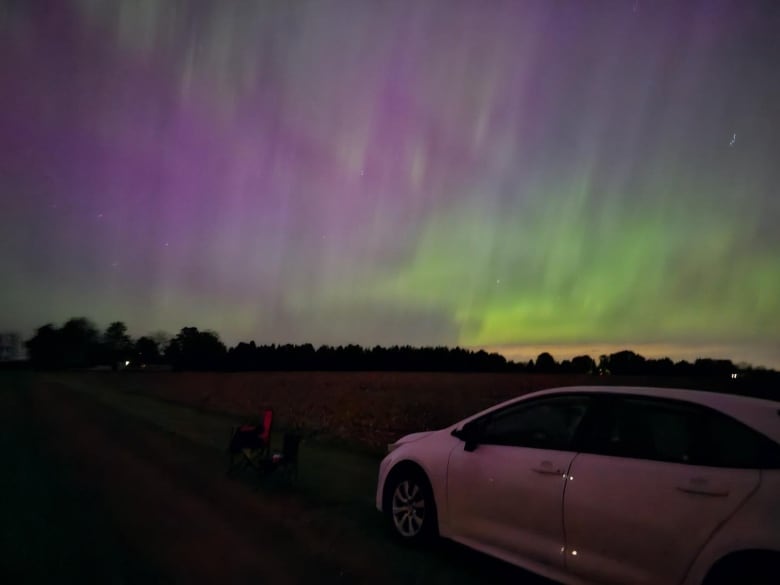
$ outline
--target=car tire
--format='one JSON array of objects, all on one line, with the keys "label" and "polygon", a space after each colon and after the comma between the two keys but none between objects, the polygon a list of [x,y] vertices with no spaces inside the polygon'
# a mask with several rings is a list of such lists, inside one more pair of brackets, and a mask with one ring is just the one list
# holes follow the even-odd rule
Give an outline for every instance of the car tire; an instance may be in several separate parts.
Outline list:
[{"label": "car tire", "polygon": [[730,559],[721,565],[716,567],[712,573],[705,581],[705,585],[732,585],[736,584],[743,585],[772,585],[778,582],[777,575],[780,564],[780,556],[775,553],[751,554]]},{"label": "car tire", "polygon": [[400,541],[411,544],[418,544],[433,540],[438,534],[437,512],[433,492],[429,481],[422,471],[410,466],[400,468],[391,474],[385,484],[384,509],[391,531]]},{"label": "car tire", "polygon": [[728,577],[721,576],[717,579],[706,583],[712,583],[712,585],[733,585],[737,584],[742,585],[775,585],[777,582],[777,576],[765,574],[749,573],[747,571],[742,575],[736,575]]},{"label": "car tire", "polygon": [[776,572],[770,572],[767,570],[745,570],[742,574],[737,576],[733,579],[728,581],[729,585],[736,583],[743,585],[772,585],[777,583],[777,576]]}]

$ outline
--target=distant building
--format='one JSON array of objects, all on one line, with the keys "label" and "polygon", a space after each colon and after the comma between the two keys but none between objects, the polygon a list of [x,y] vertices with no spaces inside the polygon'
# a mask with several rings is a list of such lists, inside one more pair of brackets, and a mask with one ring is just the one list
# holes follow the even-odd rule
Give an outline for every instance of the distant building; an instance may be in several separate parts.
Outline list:
[{"label": "distant building", "polygon": [[14,361],[22,359],[22,347],[21,338],[18,333],[9,332],[5,333],[0,333],[0,362]]}]

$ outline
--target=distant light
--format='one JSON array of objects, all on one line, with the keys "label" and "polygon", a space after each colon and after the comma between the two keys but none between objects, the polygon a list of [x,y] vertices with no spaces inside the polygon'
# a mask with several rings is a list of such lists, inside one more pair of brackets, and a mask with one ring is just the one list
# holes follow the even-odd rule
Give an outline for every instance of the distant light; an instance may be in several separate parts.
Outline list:
[{"label": "distant light", "polygon": [[573,550],[572,553],[573,556],[576,556],[578,554],[576,550]]},{"label": "distant light", "polygon": [[126,360],[124,364],[125,366],[126,367],[130,365],[130,361],[128,360]]},{"label": "distant light", "polygon": [[731,376],[732,379],[736,379],[738,378],[738,374],[736,373],[732,373]]}]

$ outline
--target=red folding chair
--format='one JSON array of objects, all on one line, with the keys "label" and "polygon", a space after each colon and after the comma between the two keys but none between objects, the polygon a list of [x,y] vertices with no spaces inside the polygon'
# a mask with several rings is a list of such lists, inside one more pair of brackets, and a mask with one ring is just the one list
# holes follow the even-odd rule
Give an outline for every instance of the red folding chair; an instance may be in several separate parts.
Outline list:
[{"label": "red folding chair", "polygon": [[228,449],[229,455],[228,475],[238,468],[249,466],[262,472],[266,471],[270,457],[270,441],[273,418],[273,412],[270,408],[263,412],[260,423],[254,424],[245,424],[233,429]]}]

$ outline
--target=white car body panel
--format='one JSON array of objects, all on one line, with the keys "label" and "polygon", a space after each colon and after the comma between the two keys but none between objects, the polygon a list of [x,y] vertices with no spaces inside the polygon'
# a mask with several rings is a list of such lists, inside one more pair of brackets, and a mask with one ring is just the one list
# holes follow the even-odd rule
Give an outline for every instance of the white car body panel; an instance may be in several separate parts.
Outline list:
[{"label": "white car body panel", "polygon": [[680,582],[703,545],[717,528],[731,516],[759,484],[759,471],[750,469],[723,469],[599,455],[585,453],[577,456],[570,472],[572,479],[567,487],[564,508],[568,570],[593,581],[607,583],[631,583],[637,585],[666,585]]},{"label": "white car body panel", "polygon": [[[509,555],[518,555],[543,564],[562,568],[563,514],[562,506],[565,478],[570,464],[577,453],[536,449],[521,449],[498,445],[480,445],[473,453],[457,447],[451,451],[448,471],[447,504],[451,531],[460,537],[504,550]],[[533,502],[533,506],[527,506],[526,502]]]},{"label": "white car body panel", "polygon": [[757,550],[780,551],[780,470],[760,470],[760,486],[751,497],[747,499],[739,510],[728,519],[704,546],[688,573],[683,585],[700,585],[713,564],[735,550],[735,540],[738,544],[739,550]]}]

